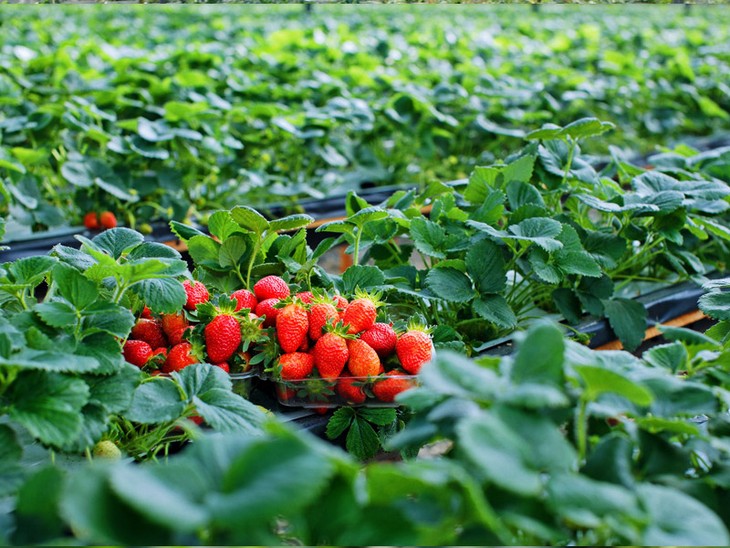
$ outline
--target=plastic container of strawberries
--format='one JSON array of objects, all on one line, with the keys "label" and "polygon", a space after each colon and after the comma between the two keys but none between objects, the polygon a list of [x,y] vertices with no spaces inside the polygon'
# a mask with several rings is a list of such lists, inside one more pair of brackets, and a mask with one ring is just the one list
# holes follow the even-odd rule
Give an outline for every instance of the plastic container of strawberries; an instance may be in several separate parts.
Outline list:
[{"label": "plastic container of strawberries", "polygon": [[[274,384],[277,398],[281,406],[326,409],[348,406],[353,407],[396,407],[400,405],[392,399],[395,394],[410,388],[418,386],[418,379],[417,375],[401,374],[392,374],[373,377],[342,377],[332,380],[314,377],[297,380],[271,380]],[[387,391],[382,383],[389,383],[390,387]],[[351,384],[350,388],[343,388],[342,383]]]}]

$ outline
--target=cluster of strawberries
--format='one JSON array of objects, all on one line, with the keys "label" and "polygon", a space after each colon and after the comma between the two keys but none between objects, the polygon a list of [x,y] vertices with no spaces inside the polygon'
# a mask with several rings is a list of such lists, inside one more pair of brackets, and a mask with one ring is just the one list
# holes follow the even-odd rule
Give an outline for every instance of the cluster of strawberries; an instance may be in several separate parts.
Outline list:
[{"label": "cluster of strawberries", "polygon": [[84,215],[83,223],[86,228],[90,230],[97,230],[113,228],[117,227],[117,219],[113,212],[109,211],[104,211],[100,213],[94,212],[89,212]]},{"label": "cluster of strawberries", "polygon": [[277,339],[282,353],[273,371],[279,383],[277,393],[283,403],[318,405],[327,404],[362,404],[373,398],[381,402],[392,403],[396,395],[414,385],[413,375],[418,373],[422,365],[431,359],[433,347],[427,329],[413,324],[399,336],[390,323],[376,322],[380,303],[379,296],[357,291],[350,302],[342,296],[312,295],[307,292],[299,294],[278,311],[275,321]]},{"label": "cluster of strawberries", "polygon": [[123,348],[125,360],[155,374],[177,371],[193,363],[208,362],[229,372],[243,372],[250,369],[252,362],[262,363],[277,382],[277,394],[284,403],[338,404],[363,404],[369,399],[391,403],[397,394],[413,386],[414,376],[432,356],[433,347],[427,329],[413,324],[399,336],[390,323],[376,322],[381,303],[378,296],[357,291],[351,301],[340,295],[331,296],[323,292],[300,292],[293,295],[285,279],[272,275],[260,279],[250,291],[243,289],[212,299],[205,284],[195,281],[182,282],[188,297],[183,310],[170,314],[153,314],[146,306]]}]

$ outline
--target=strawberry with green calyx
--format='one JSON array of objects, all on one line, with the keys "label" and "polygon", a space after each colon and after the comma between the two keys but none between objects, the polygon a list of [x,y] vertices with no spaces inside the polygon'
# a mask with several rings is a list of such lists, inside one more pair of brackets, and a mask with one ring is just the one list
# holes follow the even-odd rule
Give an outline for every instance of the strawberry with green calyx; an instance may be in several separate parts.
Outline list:
[{"label": "strawberry with green calyx", "polygon": [[151,319],[146,319],[140,318],[131,329],[130,338],[147,342],[152,348],[167,347],[168,341],[160,321]]},{"label": "strawberry with green calyx", "polygon": [[187,298],[184,308],[187,310],[192,311],[196,310],[197,305],[207,302],[210,297],[209,291],[203,283],[193,280],[185,280],[182,284],[186,292]]},{"label": "strawberry with green calyx", "polygon": [[166,314],[162,314],[160,318],[161,325],[170,345],[176,345],[183,341],[184,333],[190,326],[188,320],[183,312],[177,312],[179,313]]},{"label": "strawberry with green calyx", "polygon": [[284,381],[297,381],[308,377],[312,373],[314,365],[314,360],[311,354],[299,352],[283,354],[279,359],[279,376]]},{"label": "strawberry with green calyx", "polygon": [[168,349],[164,347],[160,347],[153,350],[152,354],[146,363],[145,368],[150,374],[161,371],[167,358],[168,353]]},{"label": "strawberry with green calyx", "polygon": [[89,212],[84,215],[83,220],[84,227],[90,230],[98,230],[100,227],[99,219],[96,212]]},{"label": "strawberry with green calyx", "polygon": [[263,319],[257,316],[253,313],[249,313],[248,315],[239,316],[239,322],[241,330],[242,346],[241,350],[244,352],[248,351],[252,346],[267,341],[270,336],[263,329]]},{"label": "strawberry with green calyx", "polygon": [[433,351],[433,346],[430,335],[430,330],[422,325],[415,323],[409,323],[407,331],[400,336],[396,344],[396,353],[401,365],[405,371],[411,374],[417,374],[423,365],[432,359]]},{"label": "strawberry with green calyx", "polygon": [[254,294],[250,291],[246,289],[240,289],[231,293],[231,298],[236,300],[238,304],[235,309],[235,311],[239,311],[245,308],[249,310],[250,312],[254,312],[258,304],[258,300]]},{"label": "strawberry with green calyx", "polygon": [[317,341],[323,334],[327,324],[336,324],[339,320],[339,314],[335,306],[331,302],[315,299],[311,305],[308,312],[309,320],[309,336],[313,341]]},{"label": "strawberry with green calyx", "polygon": [[337,379],[347,364],[350,355],[347,341],[352,337],[347,335],[345,328],[341,326],[332,327],[328,326],[329,331],[321,336],[317,341],[312,351],[315,365],[321,377],[331,381]]},{"label": "strawberry with green calyx", "polygon": [[252,357],[250,352],[246,351],[238,351],[233,357],[231,367],[231,372],[236,373],[245,373],[251,370],[252,364]]},{"label": "strawberry with green calyx", "polygon": [[185,341],[173,346],[169,351],[162,369],[164,373],[171,373],[175,371],[179,371],[190,365],[203,362],[199,355],[199,349],[194,347],[190,342]]},{"label": "strawberry with green calyx", "polygon": [[238,301],[220,295],[214,303],[209,302],[198,304],[196,309],[198,318],[205,326],[203,330],[206,351],[209,361],[214,364],[228,361],[240,348],[242,340],[241,331],[239,320],[240,315],[234,311]]},{"label": "strawberry with green calyx", "polygon": [[265,317],[263,324],[264,327],[271,327],[275,325],[276,319],[280,309],[275,306],[281,301],[277,298],[271,298],[259,302],[255,310],[255,314],[260,317]]},{"label": "strawberry with green calyx", "polygon": [[139,340],[133,340],[131,339],[126,341],[123,347],[123,354],[126,361],[138,367],[142,368],[153,355],[153,349],[147,342]]},{"label": "strawberry with green calyx", "polygon": [[375,397],[381,401],[390,403],[394,402],[396,396],[401,393],[415,386],[415,382],[413,378],[409,378],[401,371],[393,370],[386,373],[384,378],[373,383],[372,390]]},{"label": "strawberry with green calyx", "polygon": [[277,339],[284,353],[289,353],[296,352],[306,340],[309,329],[309,320],[307,311],[299,299],[294,298],[293,300],[281,308],[276,317],[276,331]]},{"label": "strawberry with green calyx", "polygon": [[299,299],[301,301],[306,304],[311,304],[315,298],[314,294],[310,291],[304,291],[296,294],[295,297]]},{"label": "strawberry with green calyx", "polygon": [[348,367],[353,376],[360,377],[365,377],[376,376],[380,373],[382,366],[378,354],[366,342],[361,339],[350,339],[347,343],[349,354]]},{"label": "strawberry with green calyx", "polygon": [[351,376],[346,369],[337,381],[336,390],[342,399],[351,404],[363,404],[367,398],[361,382]]},{"label": "strawberry with green calyx", "polygon": [[348,334],[354,334],[359,333],[372,327],[375,322],[377,315],[377,308],[383,304],[380,298],[382,293],[369,293],[356,289],[355,298],[345,308],[342,317],[343,323],[348,326]]},{"label": "strawberry with green calyx", "polygon": [[397,341],[397,335],[391,324],[376,322],[374,325],[360,335],[360,339],[364,341],[377,352],[378,355],[382,358],[389,356],[395,349]]},{"label": "strawberry with green calyx", "polygon": [[118,222],[116,217],[114,213],[110,211],[103,211],[99,216],[99,223],[102,229],[109,229],[117,227]]},{"label": "strawberry with green calyx", "polygon": [[153,317],[151,309],[145,305],[142,310],[141,315],[140,317],[144,319],[153,319]]},{"label": "strawberry with green calyx", "polygon": [[334,304],[338,311],[343,312],[349,303],[349,302],[343,295],[335,294],[332,298]]},{"label": "strawberry with green calyx", "polygon": [[264,301],[271,298],[282,299],[289,297],[291,293],[288,284],[280,276],[271,275],[263,278],[256,282],[253,288],[254,293],[259,302]]}]

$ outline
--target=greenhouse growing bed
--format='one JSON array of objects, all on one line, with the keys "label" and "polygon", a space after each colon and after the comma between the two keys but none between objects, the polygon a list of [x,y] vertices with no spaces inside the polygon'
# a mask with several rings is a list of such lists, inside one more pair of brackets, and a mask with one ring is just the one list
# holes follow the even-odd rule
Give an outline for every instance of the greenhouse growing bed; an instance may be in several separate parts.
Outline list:
[{"label": "greenhouse growing bed", "polygon": [[0,232],[5,233],[0,258],[0,543],[8,545],[730,545],[730,376],[730,217],[730,89],[720,75],[729,71],[727,12],[720,7],[430,6],[224,6],[61,6],[41,12],[34,6],[0,6]]}]

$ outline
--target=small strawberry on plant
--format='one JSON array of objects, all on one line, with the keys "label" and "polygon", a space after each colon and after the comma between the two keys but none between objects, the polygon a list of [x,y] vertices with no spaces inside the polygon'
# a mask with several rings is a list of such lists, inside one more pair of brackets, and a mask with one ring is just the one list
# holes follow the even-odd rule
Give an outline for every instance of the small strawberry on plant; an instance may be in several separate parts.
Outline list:
[{"label": "small strawberry on plant", "polygon": [[356,298],[347,305],[342,316],[343,323],[348,326],[348,334],[354,334],[359,333],[372,327],[375,322],[377,315],[377,308],[383,304],[380,300],[381,294],[377,293],[370,294],[357,289],[355,295]]},{"label": "small strawberry on plant", "polygon": [[397,339],[397,335],[391,324],[376,322],[373,326],[361,334],[360,339],[364,341],[376,351],[381,358],[389,356],[395,350]]},{"label": "small strawberry on plant", "polygon": [[216,363],[212,366],[217,367],[230,374],[230,367],[228,363],[226,362],[222,362],[220,363]]},{"label": "small strawberry on plant", "polygon": [[196,281],[184,280],[183,286],[187,295],[187,299],[184,308],[191,311],[196,310],[196,305],[208,302],[210,297],[209,292],[205,285],[201,282]]},{"label": "small strawberry on plant", "polygon": [[197,308],[198,318],[205,326],[203,330],[206,351],[209,361],[214,364],[228,361],[240,348],[242,340],[241,331],[239,320],[240,315],[234,312],[238,301],[220,295],[215,301],[198,304]]},{"label": "small strawberry on plant", "polygon": [[360,377],[365,377],[376,376],[381,372],[382,366],[378,354],[364,341],[360,339],[351,339],[347,343],[349,354],[348,367],[353,376]]},{"label": "small strawberry on plant", "polygon": [[256,283],[253,288],[254,293],[259,302],[274,298],[279,299],[284,299],[290,296],[290,290],[288,284],[280,276],[271,275],[263,278]]},{"label": "small strawberry on plant", "polygon": [[433,350],[433,346],[428,329],[421,325],[412,323],[408,325],[408,330],[399,337],[396,346],[396,353],[401,364],[404,370],[411,374],[417,374],[420,370],[423,364],[431,360]]},{"label": "small strawberry on plant", "polygon": [[98,216],[96,212],[89,212],[84,215],[83,220],[84,227],[90,230],[98,230],[100,227]]},{"label": "small strawberry on plant", "polygon": [[143,319],[152,319],[153,317],[151,309],[145,305],[140,316]]},{"label": "small strawberry on plant", "polygon": [[310,291],[304,291],[296,294],[295,297],[296,297],[301,301],[306,304],[310,304],[313,302],[314,296],[312,292]]},{"label": "small strawberry on plant", "polygon": [[123,354],[126,361],[138,367],[142,368],[153,355],[153,349],[148,343],[140,340],[130,340],[132,339],[126,341],[123,347]]},{"label": "small strawberry on plant", "polygon": [[99,216],[99,223],[103,229],[109,229],[117,227],[117,220],[115,215],[110,211],[103,211]]},{"label": "small strawberry on plant", "polygon": [[122,456],[122,452],[116,444],[110,440],[101,440],[95,444],[92,451],[92,455],[96,458],[112,460],[119,460]]}]

